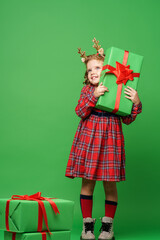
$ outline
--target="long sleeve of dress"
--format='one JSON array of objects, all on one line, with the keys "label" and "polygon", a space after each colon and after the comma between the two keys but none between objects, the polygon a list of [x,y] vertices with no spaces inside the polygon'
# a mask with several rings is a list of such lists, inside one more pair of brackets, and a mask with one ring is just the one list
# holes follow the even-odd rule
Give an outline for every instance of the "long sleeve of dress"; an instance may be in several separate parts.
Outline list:
[{"label": "long sleeve of dress", "polygon": [[141,102],[137,105],[133,104],[131,114],[126,116],[121,116],[121,118],[123,123],[128,125],[134,121],[135,121],[135,120],[137,116],[138,113],[139,115],[142,111],[142,103]]},{"label": "long sleeve of dress", "polygon": [[86,84],[82,89],[81,93],[80,98],[78,101],[78,103],[75,109],[76,114],[81,118],[83,119],[87,117],[91,112],[93,107],[95,107],[96,103],[98,99],[98,98],[95,97],[93,93],[94,93],[94,88],[89,88]]}]

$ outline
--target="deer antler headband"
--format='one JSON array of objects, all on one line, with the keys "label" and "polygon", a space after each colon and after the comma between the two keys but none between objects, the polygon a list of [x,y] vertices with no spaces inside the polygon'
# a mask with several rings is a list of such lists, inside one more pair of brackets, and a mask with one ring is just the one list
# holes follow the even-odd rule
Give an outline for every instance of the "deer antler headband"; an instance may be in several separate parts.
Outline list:
[{"label": "deer antler headband", "polygon": [[[94,36],[94,39],[92,41],[94,42],[93,49],[94,47],[97,51],[97,55],[99,55],[103,57],[104,57],[104,51],[102,47],[101,49],[101,45],[97,45],[99,44],[99,41],[96,40]],[[88,59],[87,58],[85,51],[81,51],[81,48],[78,48],[78,53],[81,54],[81,58],[82,62],[84,62]]]}]

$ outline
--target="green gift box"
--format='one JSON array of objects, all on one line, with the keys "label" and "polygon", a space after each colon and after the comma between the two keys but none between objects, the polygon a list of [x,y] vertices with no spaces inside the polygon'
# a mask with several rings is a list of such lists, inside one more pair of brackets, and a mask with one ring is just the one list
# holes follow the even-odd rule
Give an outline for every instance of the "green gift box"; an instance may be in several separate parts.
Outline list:
[{"label": "green gift box", "polygon": [[69,231],[60,231],[50,232],[53,234],[46,233],[46,237],[42,237],[42,234],[38,232],[30,233],[16,233],[13,238],[13,234],[15,233],[6,232],[5,230],[4,235],[4,240],[14,240],[12,239],[17,240],[44,240],[42,239],[51,240],[70,240],[70,238],[71,232]]},{"label": "green gift box", "polygon": [[114,113],[118,115],[125,116],[131,114],[133,102],[125,97],[126,95],[124,92],[128,85],[134,89],[137,90],[138,79],[142,64],[143,56],[138,55],[131,52],[126,51],[113,47],[106,50],[105,57],[101,77],[99,83],[103,82],[103,85],[107,87],[109,91],[104,93],[104,95],[100,96],[95,107],[102,110]]},{"label": "green gift box", "polygon": [[[35,200],[36,201],[22,200],[16,200],[0,199],[0,228],[1,230],[5,230],[13,232],[37,232],[40,221],[39,217],[40,217],[39,203]],[[72,201],[60,199],[51,199],[57,206],[60,213],[61,214],[55,214],[49,202],[49,201],[40,200],[41,204],[43,202],[47,217],[48,225],[48,227],[50,231],[61,230],[71,230],[73,221],[74,202]],[[41,230],[39,231],[48,231],[45,223],[43,218],[41,218]],[[10,200],[8,210],[7,209],[8,200],[9,202]],[[7,226],[8,224],[8,228],[7,230]],[[26,196],[28,195],[23,195]]]}]

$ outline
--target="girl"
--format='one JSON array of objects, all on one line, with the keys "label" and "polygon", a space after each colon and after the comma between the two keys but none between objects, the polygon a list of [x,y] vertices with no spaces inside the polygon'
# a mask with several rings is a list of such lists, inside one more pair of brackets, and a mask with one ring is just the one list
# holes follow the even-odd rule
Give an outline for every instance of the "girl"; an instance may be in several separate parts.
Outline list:
[{"label": "girl", "polygon": [[66,176],[71,178],[78,177],[82,177],[82,184],[80,196],[80,201],[83,220],[83,228],[81,236],[81,240],[87,240],[85,239],[95,240],[94,231],[94,225],[95,221],[92,217],[93,194],[95,186],[97,180],[103,181],[105,196],[105,216],[101,219],[102,225],[100,231],[101,231],[98,240],[102,240],[114,239],[113,226],[113,221],[117,206],[118,198],[116,182],[123,181],[125,180],[125,159],[124,140],[121,121],[126,124],[132,123],[136,118],[137,114],[141,113],[142,109],[142,104],[139,98],[137,91],[130,87],[126,88],[125,89],[126,98],[130,99],[133,103],[131,114],[127,116],[120,116],[94,108],[99,97],[110,92],[108,88],[99,83],[101,73],[104,59],[103,49],[98,46],[99,41],[94,38],[93,42],[96,43],[92,46],[97,49],[97,54],[87,56],[79,49],[78,53],[80,53],[83,61],[86,65],[85,81],[84,82],[85,85],[82,89],[78,104],[75,109],[76,113],[81,119],[73,141],[65,175]]}]

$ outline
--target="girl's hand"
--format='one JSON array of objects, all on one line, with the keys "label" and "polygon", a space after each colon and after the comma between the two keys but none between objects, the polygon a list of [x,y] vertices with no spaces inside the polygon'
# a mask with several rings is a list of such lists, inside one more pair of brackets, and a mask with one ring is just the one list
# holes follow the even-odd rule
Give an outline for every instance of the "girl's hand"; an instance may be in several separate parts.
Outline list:
[{"label": "girl's hand", "polygon": [[132,88],[128,86],[127,85],[128,89],[126,87],[125,90],[127,90],[123,92],[126,93],[128,95],[130,96],[125,96],[126,98],[131,99],[134,104],[137,105],[141,102],[140,101],[137,91]]},{"label": "girl's hand", "polygon": [[100,97],[98,96],[104,95],[104,94],[106,91],[109,92],[108,88],[104,86],[103,85],[102,81],[99,86],[95,88],[94,95],[96,97]]}]

